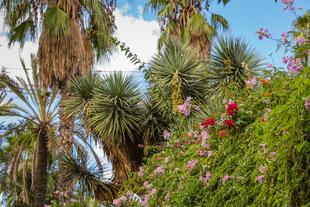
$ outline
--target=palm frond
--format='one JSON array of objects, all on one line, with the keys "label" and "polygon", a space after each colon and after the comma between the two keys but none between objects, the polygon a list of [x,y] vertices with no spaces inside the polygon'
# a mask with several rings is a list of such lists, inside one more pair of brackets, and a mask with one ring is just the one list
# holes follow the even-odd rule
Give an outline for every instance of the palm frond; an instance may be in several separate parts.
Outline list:
[{"label": "palm frond", "polygon": [[112,201],[115,197],[118,189],[118,186],[112,183],[110,179],[100,180],[100,173],[96,170],[96,165],[92,165],[88,162],[89,160],[86,153],[80,152],[75,158],[71,155],[62,154],[60,157],[60,161],[62,164],[64,169],[60,174],[64,179],[65,182],[72,182],[75,178],[79,183],[80,188],[85,192],[95,195],[97,199],[101,201],[108,200]]}]

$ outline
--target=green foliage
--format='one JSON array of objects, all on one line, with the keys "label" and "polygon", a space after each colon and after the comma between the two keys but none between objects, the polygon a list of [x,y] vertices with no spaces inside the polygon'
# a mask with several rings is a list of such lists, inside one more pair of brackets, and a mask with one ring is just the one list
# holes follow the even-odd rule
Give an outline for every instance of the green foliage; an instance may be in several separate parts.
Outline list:
[{"label": "green foliage", "polygon": [[67,15],[63,10],[58,7],[54,7],[52,8],[48,8],[44,14],[43,17],[43,24],[44,26],[48,31],[51,36],[57,40],[59,40],[63,38],[68,36],[70,31],[69,21],[69,17]]},{"label": "green foliage", "polygon": [[[223,124],[223,120],[228,118],[223,104],[220,110],[203,118],[215,117],[215,125],[209,127],[209,133],[210,137],[206,139],[206,143],[210,145],[208,149],[203,147],[201,141],[201,132],[206,129],[199,129],[199,124],[193,124],[188,128],[186,124],[178,128],[183,130],[173,131],[166,146],[158,147],[159,152],[147,159],[140,172],[134,174],[124,187],[122,195],[126,196],[128,200],[122,205],[139,206],[145,200],[144,196],[148,196],[148,206],[296,206],[307,206],[310,201],[309,181],[310,171],[310,111],[306,109],[303,97],[310,97],[310,68],[305,68],[295,77],[289,76],[284,72],[265,72],[260,79],[269,79],[269,83],[261,84],[253,89],[241,89],[232,85],[226,92],[226,96],[235,101],[239,108],[237,115],[231,118],[237,123],[230,131]],[[211,172],[211,179],[204,183],[200,181],[200,177],[206,177],[206,172]],[[186,164],[196,158],[198,162],[190,171]],[[198,152],[205,150],[213,152],[211,156],[198,156]],[[130,200],[129,192],[134,193],[140,196],[140,201],[133,196]],[[192,130],[197,130],[197,138],[187,133]],[[155,173],[159,166],[165,171],[161,174]],[[227,135],[219,136],[220,131],[227,130]],[[222,182],[225,175],[229,176],[229,180]],[[262,176],[262,183],[258,182],[258,176]],[[150,192],[155,189],[157,193]],[[147,184],[152,184],[147,189]]]},{"label": "green foliage", "polygon": [[211,83],[209,87],[212,93],[223,88],[223,86],[234,82],[243,88],[245,85],[245,81],[258,74],[262,70],[263,62],[263,58],[257,53],[255,49],[250,47],[246,42],[240,39],[234,39],[231,37],[221,37],[217,39],[217,44],[215,44],[212,53],[210,67],[210,71],[208,71],[208,80],[209,78]]}]

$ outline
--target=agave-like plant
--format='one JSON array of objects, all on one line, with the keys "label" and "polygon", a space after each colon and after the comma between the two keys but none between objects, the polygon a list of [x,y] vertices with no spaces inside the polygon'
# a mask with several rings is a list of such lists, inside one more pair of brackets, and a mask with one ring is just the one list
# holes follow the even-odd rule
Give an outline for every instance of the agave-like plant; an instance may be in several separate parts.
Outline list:
[{"label": "agave-like plant", "polygon": [[166,97],[162,97],[161,101],[166,102],[168,97],[172,102],[173,111],[176,113],[178,111],[177,106],[182,104],[185,99],[189,96],[195,98],[199,100],[203,100],[205,96],[204,87],[205,83],[203,81],[203,70],[205,63],[198,58],[194,50],[186,45],[180,41],[171,39],[166,45],[166,47],[156,56],[151,60],[150,65],[150,70],[154,79],[150,79],[151,84],[156,80],[157,87],[161,88],[165,93]]},{"label": "agave-like plant", "polygon": [[251,47],[244,41],[239,38],[235,39],[231,37],[221,37],[217,39],[217,44],[214,44],[211,57],[210,68],[207,72],[206,78],[209,82],[209,93],[213,94],[214,93],[220,91],[226,84],[235,83],[242,87],[246,86],[245,85],[245,81],[258,74],[263,68],[263,58],[257,53],[255,49]]}]

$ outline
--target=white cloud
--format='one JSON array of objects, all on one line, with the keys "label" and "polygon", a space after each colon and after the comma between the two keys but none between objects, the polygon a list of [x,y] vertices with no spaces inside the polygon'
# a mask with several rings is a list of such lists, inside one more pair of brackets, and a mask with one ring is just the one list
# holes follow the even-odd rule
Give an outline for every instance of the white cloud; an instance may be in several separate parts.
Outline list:
[{"label": "white cloud", "polygon": [[[160,33],[160,29],[157,21],[147,21],[142,18],[142,16],[138,18],[125,14],[130,8],[128,4],[125,4],[123,8],[115,10],[115,17],[118,30],[116,32],[116,36],[120,41],[125,42],[132,52],[137,54],[142,61],[147,61],[157,52],[157,42]],[[9,49],[7,45],[8,41],[5,36],[0,36],[0,68],[3,66],[9,68],[21,68],[20,57],[24,59],[28,68],[30,65],[30,53],[36,53],[38,44],[36,43],[30,42],[26,42],[23,50],[19,50],[19,44],[15,44]],[[110,60],[103,63],[98,63],[93,67],[97,70],[116,71],[132,71],[137,69],[125,56],[123,52],[117,51],[110,57]],[[9,72],[14,76],[23,74],[22,70],[16,70],[10,69]],[[1,27],[3,24],[3,16],[0,16],[0,24],[1,32],[5,31]],[[140,12],[142,8],[141,6],[137,8]]]}]

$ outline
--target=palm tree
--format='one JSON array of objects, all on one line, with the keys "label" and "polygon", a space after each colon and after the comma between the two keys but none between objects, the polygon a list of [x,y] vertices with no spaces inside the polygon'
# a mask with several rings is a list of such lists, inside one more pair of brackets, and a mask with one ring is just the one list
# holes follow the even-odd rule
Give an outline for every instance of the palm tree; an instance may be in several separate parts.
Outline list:
[{"label": "palm tree", "polygon": [[[66,152],[72,152],[73,134],[73,126],[74,120],[63,115],[63,101],[68,99],[70,96],[66,89],[66,83],[73,77],[89,73],[94,62],[95,51],[98,59],[108,54],[111,49],[112,43],[109,37],[114,29],[114,24],[113,9],[116,5],[115,0],[74,0],[70,1],[64,0],[41,0],[25,1],[23,0],[11,1],[4,0],[0,2],[0,8],[4,11],[5,23],[9,30],[8,36],[10,45],[18,41],[22,48],[26,40],[36,40],[40,31],[38,55],[39,75],[41,82],[46,86],[52,87],[57,86],[60,90],[61,98],[60,111],[59,109],[60,116],[59,153]],[[67,199],[70,199],[72,192],[72,187],[63,187],[61,177],[58,182],[65,194]],[[59,170],[62,171],[62,166],[59,162]]]},{"label": "palm tree", "polygon": [[205,65],[203,61],[199,60],[192,48],[186,46],[185,44],[178,40],[169,40],[166,44],[165,49],[152,59],[150,63],[150,70],[158,87],[162,89],[168,97],[165,96],[165,100],[161,98],[159,100],[167,103],[167,98],[172,101],[172,107],[175,114],[178,110],[178,105],[181,105],[185,99],[189,96],[197,99],[198,100],[203,100],[205,96],[204,89],[204,82],[202,81],[204,65]]},{"label": "palm tree", "polygon": [[[159,40],[158,45],[159,49],[172,37],[176,37],[187,43],[194,48],[201,58],[210,57],[210,53],[212,41],[212,37],[216,36],[216,29],[221,28],[224,30],[228,29],[229,25],[226,19],[220,15],[210,12],[209,7],[210,0],[149,0],[147,4],[146,3],[146,8],[150,8],[156,12],[157,12],[161,28],[162,33]],[[218,3],[222,3],[226,4],[228,1],[224,0],[225,1],[219,0]],[[211,18],[208,23],[207,19],[208,14]]]},{"label": "palm tree", "polygon": [[[30,137],[35,138],[31,140],[35,143],[35,148],[33,154],[33,187],[34,197],[33,206],[40,207],[44,206],[45,202],[47,186],[47,170],[48,146],[56,142],[55,135],[57,112],[58,102],[57,104],[56,97],[59,91],[55,90],[49,91],[40,87],[37,69],[36,59],[33,55],[31,58],[32,62],[32,82],[26,68],[24,62],[22,61],[22,65],[26,75],[26,80],[18,77],[16,82],[7,75],[5,74],[1,74],[0,78],[6,85],[18,98],[18,100],[24,105],[11,103],[8,105],[2,105],[3,109],[0,114],[2,116],[14,116],[22,118],[26,126],[33,130]],[[19,147],[16,160],[17,164],[22,151],[24,142],[22,142]],[[16,171],[16,165],[12,165],[14,171]],[[30,98],[26,98],[28,94]],[[24,140],[30,140],[28,138]],[[25,94],[23,91],[24,88]]]},{"label": "palm tree", "polygon": [[209,84],[209,93],[212,94],[219,92],[226,84],[230,84],[232,82],[242,87],[246,86],[245,85],[245,81],[249,79],[258,74],[263,68],[263,58],[258,54],[254,48],[249,47],[247,43],[240,39],[234,39],[230,37],[221,37],[217,39],[217,44],[215,44],[212,53],[210,65],[210,70],[208,70],[206,76],[208,80]]}]

